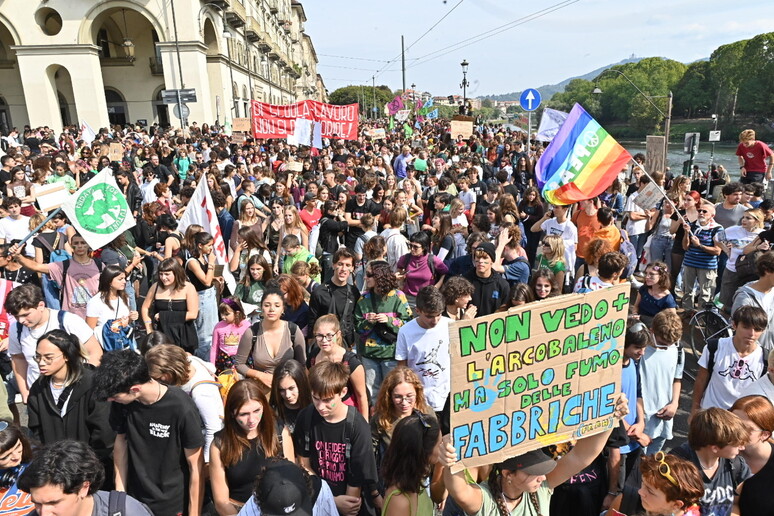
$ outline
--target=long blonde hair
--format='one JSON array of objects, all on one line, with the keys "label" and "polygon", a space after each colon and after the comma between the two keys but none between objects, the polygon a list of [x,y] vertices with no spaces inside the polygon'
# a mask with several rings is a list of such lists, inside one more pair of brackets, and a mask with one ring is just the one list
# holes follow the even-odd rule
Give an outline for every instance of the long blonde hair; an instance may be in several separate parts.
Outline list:
[{"label": "long blonde hair", "polygon": [[552,255],[550,258],[546,257],[550,267],[554,267],[558,262],[564,262],[564,258],[565,248],[563,240],[560,235],[546,235],[542,240],[548,244],[549,249],[551,249]]}]

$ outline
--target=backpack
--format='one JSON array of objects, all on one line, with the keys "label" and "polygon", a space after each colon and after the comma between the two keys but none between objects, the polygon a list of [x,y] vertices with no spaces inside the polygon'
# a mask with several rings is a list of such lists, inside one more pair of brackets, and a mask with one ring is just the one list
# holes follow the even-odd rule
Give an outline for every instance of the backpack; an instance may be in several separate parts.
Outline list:
[{"label": "backpack", "polygon": [[[308,429],[304,434],[304,439],[302,444],[305,456],[311,455],[311,433],[315,431],[315,441],[318,438],[317,433],[319,426],[312,427],[312,418],[317,409],[312,408],[303,413],[303,428]],[[348,405],[347,417],[346,415],[344,437],[345,443],[345,456],[347,463],[351,457],[351,437],[354,433],[355,416],[358,410],[353,407]],[[298,428],[298,421],[296,426]]]},{"label": "backpack", "polygon": [[63,246],[66,241],[66,235],[64,242],[60,240],[62,233],[57,232],[53,245],[52,245],[41,235],[36,236],[35,240],[41,243],[50,253],[49,262],[59,262],[68,260],[72,258],[71,254],[65,250]]},{"label": "backpack", "polygon": [[[718,348],[720,338],[712,338],[707,340],[705,350],[709,352],[709,356],[707,366],[708,375],[711,375],[713,371],[715,363],[715,354]],[[767,372],[767,365],[766,360],[765,353],[762,353],[761,370],[759,377]]]},{"label": "backpack", "polygon": [[[62,262],[62,278],[60,292],[60,303],[62,303],[65,297],[67,273],[71,263],[69,259]],[[101,260],[97,258],[93,258],[94,261],[97,268],[100,275],[103,269],[103,264]]]},{"label": "backpack", "polygon": [[751,281],[756,281],[759,277],[756,268],[756,262],[759,256],[763,255],[765,251],[757,250],[748,254],[743,254],[738,257],[735,264],[736,270],[736,285],[739,286],[743,285]]},{"label": "backpack", "polygon": [[[251,356],[257,342],[258,336],[258,331],[261,327],[260,321],[255,323],[251,326],[252,336],[251,350],[250,354]],[[288,321],[288,328],[290,332],[291,341],[295,343],[295,338],[297,333],[299,329],[296,323]]]},{"label": "backpack", "polygon": [[[57,319],[59,324],[59,328],[64,330],[64,317],[67,312],[62,310],[58,310],[57,313]],[[17,340],[21,345],[21,338],[22,332],[25,326],[17,322]]]},{"label": "backpack", "polygon": [[127,516],[126,505],[126,499],[127,495],[126,492],[113,490],[109,492],[108,505],[108,512],[109,516]]}]

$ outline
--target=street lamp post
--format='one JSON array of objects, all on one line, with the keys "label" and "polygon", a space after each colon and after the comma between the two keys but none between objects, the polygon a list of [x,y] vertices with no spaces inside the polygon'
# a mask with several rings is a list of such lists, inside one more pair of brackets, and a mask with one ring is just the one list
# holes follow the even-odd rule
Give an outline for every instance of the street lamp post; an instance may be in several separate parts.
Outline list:
[{"label": "street lamp post", "polygon": [[412,92],[412,100],[415,105],[416,103],[416,90],[415,92],[416,84],[414,83],[411,84]]},{"label": "street lamp post", "polygon": [[[613,68],[608,68],[601,73],[597,78],[607,72],[615,72],[624,78],[641,95],[656,109],[661,116],[665,118],[665,131],[664,154],[664,166],[668,166],[669,135],[671,127],[671,119],[673,103],[673,94],[670,90],[666,96],[648,96],[625,74],[621,71]],[[651,100],[654,98],[667,98],[667,113],[665,113]],[[601,94],[602,90],[596,84],[591,94]]]},{"label": "street lamp post", "polygon": [[[710,167],[711,168],[714,163],[714,159],[715,141],[713,140],[711,144],[711,148]],[[712,119],[714,123],[714,131],[717,131],[718,121],[718,115],[716,114],[712,114]]]},{"label": "street lamp post", "polygon": [[467,101],[466,90],[469,85],[469,83],[466,78],[469,64],[466,60],[463,60],[461,64],[463,75],[463,80],[460,86],[463,90],[463,101],[462,110],[459,112],[462,114],[467,114]]}]

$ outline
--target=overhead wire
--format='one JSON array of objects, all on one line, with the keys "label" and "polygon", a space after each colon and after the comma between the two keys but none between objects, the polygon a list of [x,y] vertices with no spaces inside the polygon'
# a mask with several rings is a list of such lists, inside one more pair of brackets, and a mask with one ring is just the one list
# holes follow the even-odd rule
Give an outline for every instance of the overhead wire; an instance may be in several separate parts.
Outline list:
[{"label": "overhead wire", "polygon": [[534,12],[510,22],[479,34],[460,41],[454,44],[416,58],[414,63],[408,68],[412,68],[433,60],[447,54],[489,38],[564,8],[581,0],[564,0],[560,2]]}]

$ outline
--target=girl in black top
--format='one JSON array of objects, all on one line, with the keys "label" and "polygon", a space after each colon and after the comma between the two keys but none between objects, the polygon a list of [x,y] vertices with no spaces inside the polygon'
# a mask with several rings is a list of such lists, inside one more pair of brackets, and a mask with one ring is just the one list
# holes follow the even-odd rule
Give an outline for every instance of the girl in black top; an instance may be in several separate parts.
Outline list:
[{"label": "girl in black top", "polygon": [[282,442],[281,446],[273,413],[265,394],[266,389],[258,381],[247,379],[235,383],[229,391],[224,410],[224,428],[216,434],[210,450],[210,479],[215,507],[220,516],[235,516],[252,494],[255,479],[265,458],[283,455],[291,461],[295,458],[293,444],[290,434],[286,428],[281,430]]},{"label": "girl in black top", "polygon": [[[755,516],[772,514],[769,488],[774,480],[774,444],[770,439],[774,430],[774,407],[768,399],[761,395],[752,395],[739,398],[729,410],[740,418],[749,431],[750,440],[740,453],[754,475],[748,479],[736,490],[741,491],[739,498],[740,514]],[[764,382],[769,383],[766,378]]]},{"label": "girl in black top", "polygon": [[279,425],[284,426],[292,435],[298,414],[304,407],[312,404],[311,393],[306,370],[301,363],[293,359],[289,359],[274,371],[271,389],[271,399]]}]

